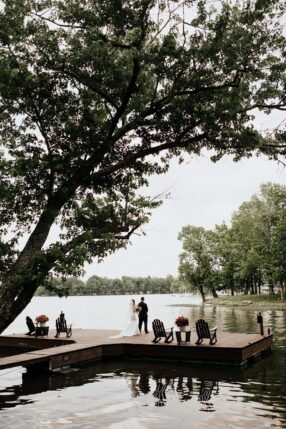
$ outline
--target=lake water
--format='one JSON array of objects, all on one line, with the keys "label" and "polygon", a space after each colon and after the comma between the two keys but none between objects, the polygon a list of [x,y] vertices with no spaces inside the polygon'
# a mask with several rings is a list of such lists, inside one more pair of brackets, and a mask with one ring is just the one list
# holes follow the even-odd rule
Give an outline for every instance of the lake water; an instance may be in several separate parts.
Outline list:
[{"label": "lake water", "polygon": [[[242,428],[286,428],[286,311],[263,311],[265,329],[270,328],[274,336],[273,354],[246,369],[223,367],[214,367],[151,361],[115,361],[62,370],[57,374],[36,376],[27,372],[23,367],[0,371],[0,428],[27,429],[75,428],[88,429],[100,428],[121,429],[184,429],[197,428],[201,429]],[[23,314],[6,330],[5,334],[25,332],[25,315],[35,316],[44,313],[53,321],[63,309],[68,322],[75,328],[101,328],[120,329],[125,320],[130,299],[135,298],[139,303],[139,296],[100,296],[96,297],[71,297],[64,299],[45,297],[35,297]],[[163,320],[166,326],[174,324],[174,319],[181,314],[189,317],[192,325],[198,318],[205,318],[210,324],[218,326],[218,342],[220,329],[235,332],[259,332],[255,312],[250,308],[230,308],[206,306],[183,307],[179,304],[200,304],[200,298],[189,296],[151,295],[145,297],[149,308],[149,320],[156,318]]]}]

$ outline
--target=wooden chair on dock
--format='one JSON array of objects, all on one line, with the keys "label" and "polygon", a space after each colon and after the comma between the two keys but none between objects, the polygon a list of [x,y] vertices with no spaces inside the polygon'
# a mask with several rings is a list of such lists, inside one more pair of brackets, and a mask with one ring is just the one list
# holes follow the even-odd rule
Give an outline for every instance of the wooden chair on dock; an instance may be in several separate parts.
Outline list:
[{"label": "wooden chair on dock", "polygon": [[210,343],[208,344],[212,345],[216,343],[217,341],[217,337],[216,333],[217,329],[216,327],[209,329],[208,323],[202,319],[201,319],[196,322],[196,328],[198,339],[196,343],[197,345],[201,344],[204,338],[209,339],[210,339]]},{"label": "wooden chair on dock", "polygon": [[164,325],[159,319],[155,319],[152,323],[153,330],[155,338],[151,341],[154,343],[160,342],[161,338],[165,338],[165,343],[169,343],[173,341],[174,340],[173,331],[173,327],[169,328],[169,330],[167,331],[165,330]]},{"label": "wooden chair on dock", "polygon": [[65,333],[67,338],[71,336],[72,334],[72,324],[68,325],[65,319],[61,317],[60,316],[57,320],[56,318],[56,328],[57,334],[56,332],[55,338],[58,338],[60,334],[61,333]]},{"label": "wooden chair on dock", "polygon": [[26,334],[27,335],[32,336],[30,335],[35,335],[35,330],[36,328],[34,323],[32,319],[28,316],[26,318],[26,324],[29,330]]}]

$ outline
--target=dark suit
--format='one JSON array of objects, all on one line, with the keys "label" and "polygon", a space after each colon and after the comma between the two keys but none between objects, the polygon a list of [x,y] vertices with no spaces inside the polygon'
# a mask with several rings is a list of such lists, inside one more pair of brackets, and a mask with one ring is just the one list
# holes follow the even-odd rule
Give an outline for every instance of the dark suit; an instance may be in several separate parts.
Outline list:
[{"label": "dark suit", "polygon": [[144,322],[144,327],[145,333],[148,333],[147,322],[148,324],[148,308],[147,304],[143,301],[142,301],[138,304],[139,310],[139,323],[138,328],[139,326],[139,330],[141,333],[142,325]]}]

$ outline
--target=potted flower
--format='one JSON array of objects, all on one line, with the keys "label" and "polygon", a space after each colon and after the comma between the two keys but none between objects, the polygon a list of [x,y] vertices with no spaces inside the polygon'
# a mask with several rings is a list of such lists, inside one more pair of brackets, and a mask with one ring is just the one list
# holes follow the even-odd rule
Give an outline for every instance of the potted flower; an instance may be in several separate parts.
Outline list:
[{"label": "potted flower", "polygon": [[45,323],[49,320],[48,316],[47,316],[43,314],[36,317],[36,319],[37,324],[39,324],[41,326],[45,326]]},{"label": "potted flower", "polygon": [[176,318],[175,323],[176,326],[179,327],[180,331],[185,331],[189,325],[189,320],[188,318],[183,316],[180,316]]}]

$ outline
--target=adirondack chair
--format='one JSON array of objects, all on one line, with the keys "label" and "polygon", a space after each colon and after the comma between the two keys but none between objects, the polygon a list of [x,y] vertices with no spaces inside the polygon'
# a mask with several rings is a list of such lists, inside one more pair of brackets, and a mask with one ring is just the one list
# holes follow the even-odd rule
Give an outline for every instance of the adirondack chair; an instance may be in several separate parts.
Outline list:
[{"label": "adirondack chair", "polygon": [[201,319],[196,322],[196,328],[198,339],[196,343],[197,345],[201,344],[204,338],[209,339],[210,339],[210,343],[208,344],[212,345],[216,343],[217,341],[217,337],[216,333],[217,329],[216,327],[209,329],[208,323],[202,319]]},{"label": "adirondack chair", "polygon": [[164,325],[159,319],[155,319],[152,323],[153,330],[155,338],[151,341],[154,343],[160,342],[161,338],[165,338],[165,343],[169,343],[174,340],[173,331],[173,327],[172,327],[167,331],[165,330]]},{"label": "adirondack chair", "polygon": [[26,324],[29,330],[26,334],[27,335],[32,336],[30,335],[35,335],[35,325],[32,319],[28,316],[26,318]]},{"label": "adirondack chair", "polygon": [[68,325],[67,324],[66,320],[62,317],[58,317],[60,318],[56,319],[56,328],[57,334],[56,332],[55,338],[58,338],[60,334],[61,333],[65,333],[67,338],[71,336],[72,334],[72,324]]}]

